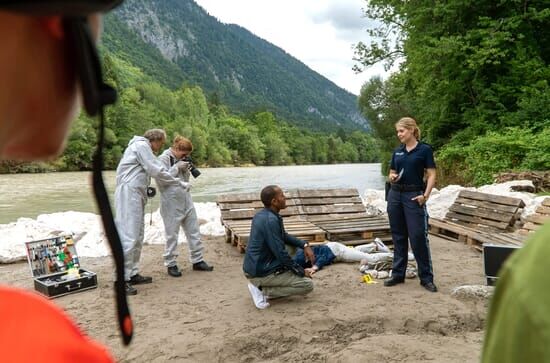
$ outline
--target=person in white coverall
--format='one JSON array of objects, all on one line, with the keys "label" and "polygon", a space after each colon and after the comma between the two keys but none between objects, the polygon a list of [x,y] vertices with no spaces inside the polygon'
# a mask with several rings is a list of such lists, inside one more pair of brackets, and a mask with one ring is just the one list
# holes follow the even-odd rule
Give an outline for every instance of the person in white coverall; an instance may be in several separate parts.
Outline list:
[{"label": "person in white coverall", "polygon": [[166,139],[165,130],[156,129],[146,131],[144,136],[134,136],[130,141],[117,168],[115,197],[116,215],[116,224],[124,250],[125,264],[126,293],[133,296],[138,292],[132,285],[152,283],[152,277],[143,276],[139,274],[139,263],[144,237],[144,211],[147,198],[147,188],[150,183],[150,178],[153,177],[166,184],[176,185],[180,188],[188,188],[188,184],[172,176],[168,171],[158,160],[152,152],[159,152]]},{"label": "person in white coverall", "polygon": [[[179,277],[183,274],[177,265],[177,245],[180,226],[182,227],[186,236],[189,253],[189,259],[193,266],[193,270],[204,271],[212,271],[213,267],[208,265],[203,259],[203,251],[197,215],[190,192],[190,188],[184,188],[176,184],[167,183],[163,180],[156,179],[161,196],[160,212],[165,226],[166,242],[164,257],[164,263],[170,276]],[[164,151],[158,158],[163,165],[173,177],[178,177],[188,184],[190,176],[190,163],[180,159],[190,156],[193,149],[191,141],[181,136],[175,137],[172,147]]]}]

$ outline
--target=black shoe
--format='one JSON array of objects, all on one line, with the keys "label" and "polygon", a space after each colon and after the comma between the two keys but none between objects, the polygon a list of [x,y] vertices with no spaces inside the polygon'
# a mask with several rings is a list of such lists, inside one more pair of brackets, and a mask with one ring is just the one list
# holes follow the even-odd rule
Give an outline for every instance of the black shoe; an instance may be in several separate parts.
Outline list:
[{"label": "black shoe", "polygon": [[393,278],[387,279],[389,280],[384,281],[384,286],[389,287],[394,286],[398,284],[404,283],[404,279],[400,279],[392,277]]},{"label": "black shoe", "polygon": [[421,286],[422,286],[427,290],[434,293],[438,291],[437,287],[436,286],[433,282],[429,282],[425,283],[421,282]]},{"label": "black shoe", "polygon": [[133,287],[130,283],[126,282],[125,283],[125,289],[126,295],[137,295],[137,289]]},{"label": "black shoe", "polygon": [[213,266],[209,266],[206,262],[202,261],[194,264],[193,265],[193,270],[200,271],[211,271],[214,269]]},{"label": "black shoe", "polygon": [[175,265],[167,268],[167,271],[170,276],[175,277],[180,277],[182,276],[182,272],[179,269],[177,265]]},{"label": "black shoe", "polygon": [[133,285],[146,284],[152,283],[152,277],[148,277],[140,275],[141,274],[137,274],[131,277],[129,282]]}]

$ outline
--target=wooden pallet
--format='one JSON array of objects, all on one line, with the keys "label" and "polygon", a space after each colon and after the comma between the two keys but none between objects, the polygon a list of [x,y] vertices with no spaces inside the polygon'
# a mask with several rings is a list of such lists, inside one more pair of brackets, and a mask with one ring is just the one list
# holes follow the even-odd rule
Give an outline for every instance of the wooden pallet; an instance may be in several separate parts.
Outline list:
[{"label": "wooden pallet", "polygon": [[[284,222],[285,231],[289,234],[306,241],[316,243],[324,243],[325,239],[325,232],[310,222],[300,219],[292,218],[294,219],[285,219]],[[244,221],[232,222],[228,227],[232,234],[232,243],[237,246],[238,250],[242,253],[244,253],[250,236],[251,228],[251,220]]]},{"label": "wooden pallet", "polygon": [[389,223],[386,217],[377,216],[375,217],[365,217],[356,218],[332,218],[329,220],[315,222],[316,225],[326,231],[326,238],[331,241],[336,241],[350,245],[368,243],[374,241],[375,237],[387,242],[391,242],[392,238]]},{"label": "wooden pallet", "polygon": [[520,199],[464,190],[462,190],[449,210],[444,219],[467,227],[478,228],[499,232],[512,231],[516,222],[519,218],[522,210],[525,206],[524,202]]},{"label": "wooden pallet", "polygon": [[524,237],[520,235],[511,233],[525,205],[521,199],[463,190],[459,194],[443,220],[433,218],[429,219],[429,232],[444,238],[465,243],[481,251],[483,243],[488,243],[505,245],[510,244],[519,245],[523,243]]},{"label": "wooden pallet", "polygon": [[[313,243],[323,243],[327,237],[331,240],[337,241],[347,244],[359,244],[371,242],[377,237],[387,242],[391,242],[391,235],[388,222],[385,218],[368,216],[357,189],[318,189],[314,190],[301,189],[285,191],[288,207],[280,212],[283,218],[287,233]],[[240,193],[219,196],[217,202],[221,210],[221,219],[226,231],[226,242],[231,243],[239,248],[243,253],[250,235],[251,221],[253,217],[263,206],[259,199],[259,193]]]},{"label": "wooden pallet", "polygon": [[528,235],[532,233],[545,223],[550,221],[550,198],[546,198],[536,210],[535,213],[529,216],[525,219],[522,228],[518,232],[524,235]]},{"label": "wooden pallet", "polygon": [[[257,193],[240,193],[220,195],[217,199],[217,204],[221,211],[221,220],[223,225],[226,221],[243,220],[251,220],[258,211],[264,208],[263,204],[260,200],[259,192]],[[281,210],[280,215],[284,217],[288,217],[300,215],[301,211],[298,206],[299,204],[298,194],[296,190],[292,190],[284,192],[287,199],[287,209]]]},{"label": "wooden pallet", "polygon": [[353,188],[341,189],[298,190],[298,193],[302,207],[303,213],[306,219],[326,231],[326,238],[331,241],[337,241],[348,245],[368,243],[373,241],[377,237],[387,242],[391,242],[391,234],[389,224],[387,218],[381,217],[375,217],[367,215],[365,208],[357,190]]},{"label": "wooden pallet", "polygon": [[[243,193],[222,195],[218,197],[217,203],[221,211],[221,220],[226,232],[226,242],[231,243],[238,248],[241,253],[245,251],[250,233],[252,219],[257,212],[265,207],[259,198],[259,192],[255,193]],[[298,196],[298,192],[294,190],[285,191],[285,195],[287,199],[287,208],[279,212],[283,218],[286,232],[307,241],[314,242],[324,242],[325,238],[325,232],[308,221],[301,217],[302,211]]]},{"label": "wooden pallet", "polygon": [[483,243],[489,243],[497,245],[514,245],[519,246],[523,244],[525,237],[519,234],[504,232],[488,232],[468,227],[445,220],[430,218],[429,223],[429,233],[455,242],[462,242],[481,252]]}]

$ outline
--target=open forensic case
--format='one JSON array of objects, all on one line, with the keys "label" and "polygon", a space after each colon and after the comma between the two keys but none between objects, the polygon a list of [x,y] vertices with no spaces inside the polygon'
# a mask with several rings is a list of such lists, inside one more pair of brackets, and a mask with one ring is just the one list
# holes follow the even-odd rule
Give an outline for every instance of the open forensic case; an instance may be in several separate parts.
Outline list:
[{"label": "open forensic case", "polygon": [[35,290],[51,298],[57,297],[98,287],[97,286],[97,274],[80,267],[80,263],[72,236],[60,236],[36,241],[25,242],[28,261],[34,281]]}]

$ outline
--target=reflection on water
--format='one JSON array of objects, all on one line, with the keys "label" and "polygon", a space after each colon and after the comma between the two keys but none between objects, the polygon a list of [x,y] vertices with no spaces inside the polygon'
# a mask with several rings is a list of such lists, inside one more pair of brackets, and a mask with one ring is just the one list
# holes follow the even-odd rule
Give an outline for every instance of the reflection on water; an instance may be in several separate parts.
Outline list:
[{"label": "reflection on water", "polygon": [[[383,189],[384,180],[380,172],[380,164],[342,164],[336,165],[287,166],[277,167],[225,168],[201,168],[202,176],[192,181],[192,192],[195,202],[215,201],[217,194],[237,192],[259,191],[264,185],[277,184],[287,189],[298,188],[322,188],[355,187],[362,193],[366,188]],[[35,218],[39,214],[67,211],[97,212],[91,193],[90,172],[68,172],[63,173],[0,175],[0,224],[12,222],[21,217]],[[104,172],[106,184],[112,201],[114,197],[115,171]],[[147,212],[151,208],[158,208],[159,196],[153,199],[152,204],[147,206]]]}]

